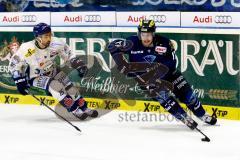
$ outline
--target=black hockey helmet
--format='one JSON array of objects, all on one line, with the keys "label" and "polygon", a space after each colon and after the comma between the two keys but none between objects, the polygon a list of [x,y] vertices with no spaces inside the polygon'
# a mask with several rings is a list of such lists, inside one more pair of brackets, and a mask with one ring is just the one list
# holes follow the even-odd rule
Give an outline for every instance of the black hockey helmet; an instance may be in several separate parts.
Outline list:
[{"label": "black hockey helmet", "polygon": [[139,34],[141,32],[153,32],[153,34],[156,30],[155,22],[152,20],[141,20],[139,26],[138,25],[138,30]]}]

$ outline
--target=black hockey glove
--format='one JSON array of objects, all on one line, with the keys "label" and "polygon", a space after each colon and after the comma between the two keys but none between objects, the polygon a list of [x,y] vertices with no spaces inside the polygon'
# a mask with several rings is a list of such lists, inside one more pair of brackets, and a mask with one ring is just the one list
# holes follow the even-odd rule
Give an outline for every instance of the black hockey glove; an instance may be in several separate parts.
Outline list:
[{"label": "black hockey glove", "polygon": [[74,58],[70,60],[71,64],[71,67],[77,70],[79,74],[79,77],[82,77],[86,75],[88,71],[88,69],[84,62],[78,58]]},{"label": "black hockey glove", "polygon": [[30,86],[27,80],[26,76],[24,77],[13,78],[15,82],[15,83],[17,86],[18,91],[23,95],[27,95],[29,93],[27,92],[30,87]]}]

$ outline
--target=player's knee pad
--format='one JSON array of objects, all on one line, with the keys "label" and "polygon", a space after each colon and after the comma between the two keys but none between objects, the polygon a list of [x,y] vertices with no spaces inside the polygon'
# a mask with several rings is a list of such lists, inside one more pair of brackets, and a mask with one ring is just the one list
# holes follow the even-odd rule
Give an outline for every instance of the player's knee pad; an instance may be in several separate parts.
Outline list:
[{"label": "player's knee pad", "polygon": [[177,98],[181,101],[180,102],[187,104],[185,105],[190,105],[196,103],[197,99],[196,95],[191,91],[193,90],[189,90],[185,92],[182,92],[182,95],[181,92],[177,94]]},{"label": "player's knee pad", "polygon": [[178,119],[181,119],[186,116],[186,113],[180,105],[176,100],[174,97],[170,96],[170,97],[161,103],[160,104],[170,113],[175,117]]},{"label": "player's knee pad", "polygon": [[170,95],[169,91],[160,91],[157,97],[156,98],[159,102],[161,104],[165,102],[165,101],[169,99]]},{"label": "player's knee pad", "polygon": [[78,88],[77,88],[72,84],[71,84],[65,88],[66,91],[68,95],[69,95],[75,100],[79,99],[80,95]]},{"label": "player's knee pad", "polygon": [[172,111],[170,110],[174,111],[172,112],[177,111],[177,108],[180,107],[180,106],[176,100],[172,97],[169,97],[169,98],[160,103],[167,111]]},{"label": "player's knee pad", "polygon": [[197,103],[198,101],[198,100],[195,94],[193,93],[192,93],[187,100],[187,102],[186,103],[190,105],[193,104]]},{"label": "player's knee pad", "polygon": [[179,119],[179,117],[180,119],[182,114],[186,114],[185,112],[176,100],[170,95],[169,91],[161,91],[157,97],[156,98],[165,110],[166,110],[174,116]]},{"label": "player's knee pad", "polygon": [[55,75],[54,78],[56,80],[63,84],[65,86],[71,85],[72,83],[67,75],[67,74],[62,71],[61,71]]},{"label": "player's knee pad", "polygon": [[65,86],[63,84],[56,80],[52,80],[49,85],[48,91],[49,91],[52,96],[60,101],[64,98],[67,94],[65,90]]},{"label": "player's knee pad", "polygon": [[187,106],[194,107],[192,109],[196,110],[200,107],[201,103],[200,102],[194,93],[190,93],[192,94],[188,94],[190,95],[186,97],[184,102]]},{"label": "player's knee pad", "polygon": [[58,99],[59,100],[63,99],[63,97],[67,96],[65,95],[69,95],[74,101],[78,99],[80,96],[80,95],[77,88],[72,85],[67,86],[67,87],[65,86],[57,80],[52,80],[49,85],[49,89],[48,90],[52,95],[54,97]]}]

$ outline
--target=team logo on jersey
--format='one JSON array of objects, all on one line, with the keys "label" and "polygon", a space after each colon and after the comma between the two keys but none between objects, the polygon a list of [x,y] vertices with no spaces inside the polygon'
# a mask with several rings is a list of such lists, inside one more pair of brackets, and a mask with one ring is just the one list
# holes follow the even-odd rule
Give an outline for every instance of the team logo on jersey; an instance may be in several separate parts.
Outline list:
[{"label": "team logo on jersey", "polygon": [[28,51],[25,55],[25,57],[29,57],[33,55],[35,53],[35,49],[28,49]]},{"label": "team logo on jersey", "polygon": [[145,52],[142,50],[138,51],[131,51],[131,54],[141,54]]},{"label": "team logo on jersey", "polygon": [[160,46],[156,46],[155,49],[155,50],[158,54],[162,55],[167,52],[167,48],[165,47]]},{"label": "team logo on jersey", "polygon": [[152,63],[156,58],[156,56],[152,55],[148,55],[143,58],[149,63]]}]

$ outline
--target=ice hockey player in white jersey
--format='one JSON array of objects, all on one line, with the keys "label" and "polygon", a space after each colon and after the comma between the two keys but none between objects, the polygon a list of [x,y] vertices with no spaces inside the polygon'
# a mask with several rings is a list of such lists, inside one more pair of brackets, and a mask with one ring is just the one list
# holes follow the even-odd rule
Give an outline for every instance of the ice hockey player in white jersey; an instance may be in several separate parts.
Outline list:
[{"label": "ice hockey player in white jersey", "polygon": [[49,94],[60,101],[58,102],[63,106],[76,117],[82,120],[86,119],[89,116],[94,118],[98,116],[98,112],[87,107],[87,103],[86,102],[77,89],[70,80],[67,74],[61,71],[60,67],[55,62],[55,57],[60,57],[64,64],[78,71],[80,77],[84,76],[87,72],[87,68],[83,61],[73,55],[69,48],[67,44],[56,37],[52,37],[51,27],[47,24],[43,23],[38,23],[33,29],[35,39],[31,41],[22,44],[15,55],[12,58],[9,65],[10,71],[20,93],[24,95],[28,95],[28,89],[31,87],[36,87],[45,90]]}]

